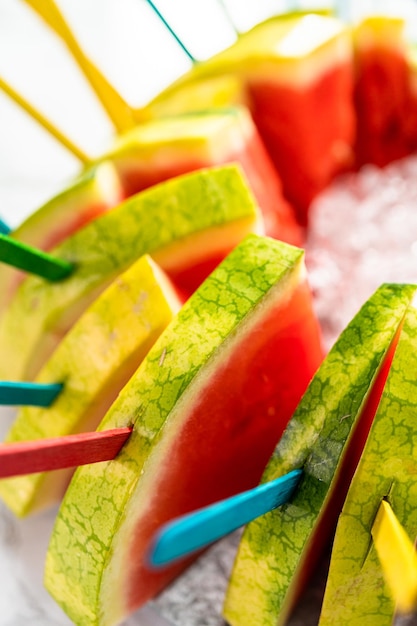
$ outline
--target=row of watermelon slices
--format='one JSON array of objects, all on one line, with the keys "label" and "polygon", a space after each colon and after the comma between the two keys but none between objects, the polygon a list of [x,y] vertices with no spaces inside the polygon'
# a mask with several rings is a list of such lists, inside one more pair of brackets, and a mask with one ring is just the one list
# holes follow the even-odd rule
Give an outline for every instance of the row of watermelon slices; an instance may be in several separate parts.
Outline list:
[{"label": "row of watermelon slices", "polygon": [[[16,297],[4,315],[0,332],[4,358],[4,376],[16,378],[33,376],[57,342],[68,330],[83,308],[90,303],[117,273],[128,266],[132,261],[145,251],[153,253],[156,259],[171,275],[181,293],[189,295],[224,254],[236,244],[247,231],[258,228],[259,219],[252,200],[235,168],[225,168],[217,171],[179,179],[134,198],[117,210],[93,222],[73,237],[64,242],[55,252],[76,265],[76,271],[73,277],[60,285],[58,290],[38,279],[30,279],[21,286]],[[242,404],[243,423],[236,434],[232,429],[225,439],[226,461],[231,467],[227,473],[231,481],[237,472],[240,482],[230,485],[225,481],[219,462],[220,484],[226,492],[207,493],[209,501],[255,483],[281,432],[274,431],[272,438],[266,437],[268,444],[257,461],[252,464],[254,444],[254,433],[250,430],[251,424],[244,422],[247,418],[246,395],[241,391],[249,387],[248,380],[253,381],[253,360],[260,363],[260,372],[255,372],[260,390],[260,410],[263,417],[274,418],[277,402],[272,395],[280,392],[283,420],[279,422],[279,428],[283,428],[321,359],[317,330],[304,281],[299,273],[300,252],[266,240],[250,239],[242,248],[238,248],[212,277],[191,299],[181,313],[186,318],[196,316],[194,323],[209,322],[201,316],[207,306],[216,315],[221,311],[228,319],[227,323],[239,324],[237,340],[243,343],[239,347],[239,369],[242,373],[242,380],[236,381],[236,364],[228,359],[224,366],[226,371],[220,371],[221,384],[228,373],[229,379],[239,385],[238,396]],[[144,522],[144,529],[138,527],[137,534],[132,530],[136,525],[136,513],[129,514],[128,509],[123,520],[128,526],[115,535],[115,549],[111,553],[114,563],[108,562],[109,534],[113,535],[111,510],[119,512],[126,509],[118,498],[123,498],[123,492],[116,495],[118,474],[127,471],[121,480],[128,490],[129,480],[138,480],[138,473],[132,470],[135,464],[145,462],[144,457],[138,460],[129,449],[135,445],[132,437],[132,443],[124,449],[121,459],[112,463],[102,476],[103,485],[112,484],[111,491],[97,488],[95,473],[100,471],[99,466],[92,466],[78,472],[57,522],[48,563],[48,585],[72,617],[76,623],[115,623],[121,616],[155,592],[150,574],[141,570],[143,564],[137,558],[131,569],[126,568],[132,546],[125,541],[126,536],[132,539],[134,546],[143,546],[150,535],[151,530]],[[181,511],[174,508],[179,504],[170,502],[170,483],[178,490],[178,475],[182,475],[190,482],[191,488],[180,490],[184,497],[188,495],[192,499],[183,503],[186,510],[200,504],[192,500],[196,490],[191,481],[201,478],[196,472],[195,463],[191,463],[187,473],[184,468],[184,448],[181,455],[181,445],[187,445],[187,459],[198,460],[209,474],[213,474],[213,465],[201,456],[201,438],[210,436],[206,430],[186,434],[186,438],[179,447],[178,456],[162,446],[175,443],[169,436],[175,429],[175,422],[161,445],[171,464],[164,469],[165,475],[156,477],[155,467],[149,462],[154,471],[150,478],[139,474],[144,481],[161,479],[167,488],[167,501],[163,501],[159,492],[158,504],[171,515]],[[361,355],[372,355],[374,371],[383,358],[393,337],[387,329],[391,320],[396,331],[409,304],[413,288],[395,289],[391,288],[382,291],[370,305],[374,315],[370,333],[379,347],[384,342],[383,352],[378,354],[374,344],[367,350],[361,349]],[[259,338],[259,331],[250,333],[246,336],[240,325],[239,314],[244,302],[253,308],[254,299],[265,297],[260,285],[266,286],[264,272],[268,273],[269,264],[273,255],[280,256],[286,272],[290,266],[295,275],[280,283],[277,295],[283,327],[283,335],[276,335],[276,311],[267,307],[262,310],[262,338]],[[125,401],[138,407],[138,394],[155,393],[154,402],[156,407],[161,401],[156,380],[156,373],[164,378],[164,388],[170,399],[177,401],[184,390],[180,376],[164,369],[169,362],[170,350],[165,346],[150,353],[145,362],[150,370],[143,366],[143,388],[128,394]],[[276,567],[271,561],[270,548],[256,537],[252,549],[257,558],[265,546],[267,567],[260,557],[253,580],[248,574],[247,567],[243,566],[244,574],[240,579],[247,581],[251,589],[259,587],[264,595],[269,619],[276,612],[277,594],[275,590],[269,595],[269,587],[276,584]],[[226,611],[227,616],[231,623],[259,622],[263,604],[244,591],[250,605],[257,607],[257,617],[249,618],[249,607],[243,608],[242,592],[238,596],[237,604],[233,604],[233,589],[242,586],[241,582],[232,584]],[[146,410],[138,416],[138,434],[144,451],[162,436],[160,418],[149,408],[151,414],[147,419]],[[224,340],[221,335],[222,323],[215,315],[212,320],[213,328],[204,326],[204,332],[196,333],[193,338],[199,337],[195,357],[204,357],[203,345],[219,339]],[[185,329],[186,337],[181,336],[180,329],[175,329],[172,348],[176,357],[189,374],[192,370],[193,363],[184,358],[184,346],[190,343],[189,330]],[[302,402],[287,432],[291,432],[292,425],[296,428],[298,411],[310,411],[313,398],[321,404],[318,410],[323,420],[323,404],[328,407],[320,393],[316,390],[308,392],[314,397]],[[80,554],[79,545],[86,545],[81,535],[76,539],[73,520],[70,526],[68,512],[75,509],[80,516],[75,524],[86,532],[89,539],[87,552]],[[242,475],[241,456],[238,461],[230,453],[236,438],[245,451],[245,468],[252,473],[248,484]],[[343,377],[348,381],[359,372],[363,375],[356,358],[357,346],[352,338],[351,343],[355,346],[351,360],[353,369],[351,375],[346,372],[346,363],[350,360],[343,354]],[[220,458],[219,442],[217,432],[213,430],[211,447],[207,442],[207,455],[210,460],[215,448],[216,457]],[[78,480],[87,482],[77,489],[82,491],[87,514],[81,514],[78,510],[80,501],[76,486]],[[345,429],[349,422],[344,418],[355,414],[346,409],[338,417],[339,423],[343,425],[341,437],[346,437]],[[362,401],[371,385],[368,371],[365,384],[354,402]],[[284,222],[291,224],[291,233],[300,233],[288,212],[283,208]],[[134,583],[135,568],[149,583],[138,588]],[[114,418],[118,425],[132,422],[132,414],[126,415],[122,413]],[[326,379],[335,375],[335,369],[324,376],[322,368],[310,389],[316,384],[321,389],[320,375]],[[216,372],[210,371],[210,375],[200,383],[209,387],[214,386]],[[103,585],[98,593],[96,584],[101,584],[103,569],[97,566],[101,559],[107,564]],[[113,411],[119,410],[123,403],[122,397],[116,404],[103,427],[112,422]],[[230,396],[228,416],[236,411],[236,396]],[[217,413],[219,420],[225,415],[226,400],[223,393],[220,400],[222,411]],[[248,179],[260,160],[256,155],[248,169]],[[96,527],[90,527],[101,507],[104,514]],[[285,608],[280,610],[283,619],[291,603],[287,596],[283,604]],[[388,319],[382,317],[386,299],[390,301]],[[73,537],[75,542],[74,562],[71,562],[70,541]],[[139,503],[146,508],[154,505],[150,497],[144,503],[137,495]],[[340,344],[329,358],[330,363],[340,355]],[[261,572],[270,580],[270,585],[258,582]],[[84,577],[81,590],[79,583],[79,573],[81,566],[88,581]],[[246,563],[248,557],[244,556],[243,561],[238,561],[234,581],[239,579],[239,562]],[[274,265],[272,281],[277,282],[281,277]],[[290,337],[286,336],[288,317],[293,325]],[[207,197],[214,208],[214,218],[207,206]],[[189,245],[179,247],[176,243],[178,239],[185,240]],[[268,432],[272,420],[268,419],[262,437]],[[232,230],[225,234],[225,226],[228,222],[233,224]],[[227,286],[219,296],[218,283],[222,283]],[[81,565],[83,557],[90,560],[91,566]],[[285,446],[290,435],[285,434],[280,446]],[[281,352],[282,348],[288,341],[292,349]],[[266,480],[275,473],[276,469],[268,469]],[[84,180],[92,181],[99,168]],[[291,366],[287,361],[288,355],[293,355],[294,362]],[[173,471],[177,457],[179,464],[178,474]],[[191,427],[194,407],[189,405]],[[216,407],[215,400],[210,399],[208,408]],[[306,467],[303,460],[298,455],[297,464]],[[321,474],[312,481],[325,482]],[[254,154],[259,156],[260,144],[256,139],[257,149]],[[246,439],[241,431],[243,426],[248,429]],[[268,567],[275,572],[274,576],[268,577]],[[312,429],[318,421],[307,425],[307,430]],[[249,406],[249,416],[254,415],[253,406]],[[307,443],[301,443],[305,450],[311,451]],[[285,454],[286,462],[290,462],[293,456]],[[278,386],[275,377],[278,369],[280,373]],[[126,578],[122,579],[119,573],[125,569]],[[178,214],[173,212],[174,206],[182,209]],[[230,284],[236,282],[236,291],[230,289]],[[238,299],[229,301],[229,297],[237,294]],[[363,315],[362,324],[369,316],[369,312]],[[382,335],[377,337],[376,326],[381,330]],[[381,326],[374,321],[381,315]],[[66,370],[66,377],[71,373],[73,366]],[[287,299],[290,298],[290,308],[286,311]],[[208,254],[206,246],[211,242],[212,246]],[[257,277],[253,282],[247,278],[252,275]],[[143,493],[153,488],[145,485]],[[115,396],[109,393],[110,405]],[[266,366],[272,368],[274,379],[268,370]],[[361,341],[365,344],[362,325]],[[163,580],[155,584],[165,584],[166,579],[162,576]],[[353,335],[359,332],[353,324]],[[285,366],[279,364],[285,355]],[[162,464],[156,455],[157,467]],[[114,472],[115,476],[109,484],[110,476]],[[225,161],[230,160],[230,154],[226,154]],[[294,576],[288,576],[287,581],[294,580]],[[97,607],[98,597],[103,604]],[[261,358],[259,351],[267,351]],[[269,526],[266,537],[272,533]],[[73,505],[70,498],[75,492]],[[248,359],[246,366],[242,354]],[[297,437],[291,436],[291,441],[295,442]],[[205,410],[198,405],[199,413]],[[314,488],[309,489],[309,493],[314,494]],[[240,614],[240,618],[233,617],[235,613]],[[219,355],[224,359],[227,352]],[[330,407],[326,414],[332,415]],[[314,464],[323,466],[323,461]],[[294,593],[292,587],[288,597]],[[193,237],[196,230],[200,235]],[[190,399],[198,401],[199,396]],[[37,232],[44,233],[43,227]],[[288,378],[286,383],[283,370]],[[398,309],[398,319],[394,316]],[[268,330],[272,330],[272,340]],[[325,455],[327,460],[333,455]],[[88,477],[88,471],[94,479]],[[287,206],[281,201],[280,206]],[[294,512],[289,517],[294,519]],[[123,222],[120,216],[123,211]],[[175,299],[171,294],[170,301]],[[158,523],[164,520],[161,516]],[[167,177],[173,173],[171,169]],[[172,572],[165,575],[171,577]],[[412,318],[411,312],[407,315]]]}]

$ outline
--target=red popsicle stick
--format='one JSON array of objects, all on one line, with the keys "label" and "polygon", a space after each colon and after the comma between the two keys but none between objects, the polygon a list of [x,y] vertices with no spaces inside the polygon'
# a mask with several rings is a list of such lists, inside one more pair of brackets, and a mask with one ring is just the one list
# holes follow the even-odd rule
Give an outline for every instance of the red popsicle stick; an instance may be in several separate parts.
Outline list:
[{"label": "red popsicle stick", "polygon": [[14,443],[4,443],[0,445],[0,478],[67,468],[114,459],[132,432],[132,428],[126,427],[111,430],[70,435],[54,438]]}]

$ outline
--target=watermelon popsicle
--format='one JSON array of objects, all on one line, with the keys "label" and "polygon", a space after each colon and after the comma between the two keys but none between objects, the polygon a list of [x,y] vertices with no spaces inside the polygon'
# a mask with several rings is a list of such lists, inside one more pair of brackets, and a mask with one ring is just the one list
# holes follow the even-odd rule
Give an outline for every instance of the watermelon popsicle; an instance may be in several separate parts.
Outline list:
[{"label": "watermelon popsicle", "polygon": [[[151,575],[144,563],[146,544],[159,523],[177,514],[255,484],[273,445],[321,359],[318,332],[305,279],[302,251],[273,240],[252,236],[237,247],[193,295],[161,337],[102,422],[100,429],[108,429],[110,425],[135,424],[132,436],[114,462],[79,468],[64,499],[51,544],[46,577],[48,587],[76,623],[88,619],[113,624],[151,597],[179,571],[177,567],[161,574]],[[118,500],[102,509],[104,527],[98,520],[94,532],[105,532],[99,541],[106,548],[94,565],[86,551],[83,567],[89,582],[80,588],[78,575],[67,567],[63,571],[61,557],[70,563],[69,533],[78,545],[84,543],[81,517],[72,518],[72,502],[89,510],[110,475],[122,488],[111,491]],[[121,561],[126,562],[127,551],[136,555],[130,571],[119,566]],[[256,382],[258,391],[245,400],[242,390]],[[232,353],[239,354],[239,367],[234,361]],[[223,452],[218,443],[224,439],[226,443]],[[112,571],[119,573],[117,586]],[[126,579],[120,580],[120,571],[125,571]],[[181,461],[185,454],[188,460],[186,466]],[[103,608],[96,612],[97,601]]]},{"label": "watermelon popsicle", "polygon": [[[242,82],[242,90],[259,131],[281,178],[285,195],[295,208],[300,222],[306,225],[309,206],[312,200],[330,181],[335,174],[353,165],[353,144],[355,136],[355,124],[352,97],[354,83],[352,45],[349,29],[333,17],[312,14],[277,16],[242,34],[234,45],[204,62],[196,65],[152,101],[145,109],[148,115],[168,114],[171,104],[177,110],[182,89],[189,91],[193,84],[198,91],[200,83],[218,76],[238,76]],[[325,108],[326,116],[321,115]]]},{"label": "watermelon popsicle", "polygon": [[[137,261],[108,287],[81,316],[61,342],[36,379],[36,383],[61,382],[63,387],[54,402],[48,408],[22,407],[4,439],[7,444],[80,433],[95,429],[121,389],[137,368],[147,352],[181,305],[169,280],[150,258],[146,255]],[[71,470],[47,473],[43,472],[0,481],[0,497],[16,515],[24,516],[48,507],[60,500],[70,479]]]},{"label": "watermelon popsicle", "polygon": [[255,202],[239,169],[233,165],[195,172],[160,184],[133,197],[118,207],[90,223],[54,250],[54,255],[73,264],[75,269],[68,278],[57,283],[50,283],[32,275],[24,281],[1,320],[0,329],[1,351],[4,357],[0,377],[4,380],[18,380],[32,378],[82,312],[114,278],[140,256],[148,252],[170,275],[175,274],[176,283],[182,288],[182,273],[186,274],[187,286],[192,279],[194,289],[218,262],[247,234],[262,228],[262,222]]}]

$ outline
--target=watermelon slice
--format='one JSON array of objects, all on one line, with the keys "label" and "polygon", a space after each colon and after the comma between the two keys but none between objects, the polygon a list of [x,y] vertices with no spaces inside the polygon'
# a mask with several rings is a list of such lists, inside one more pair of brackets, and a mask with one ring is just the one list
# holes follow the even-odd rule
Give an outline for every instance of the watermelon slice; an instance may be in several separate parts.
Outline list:
[{"label": "watermelon slice", "polygon": [[[180,303],[168,279],[149,257],[145,255],[114,281],[111,285],[86,311],[68,333],[36,379],[38,383],[64,382],[63,390],[50,408],[29,407],[22,408],[7,435],[6,442],[28,441],[95,430],[121,389],[127,382],[159,335],[180,307]],[[16,515],[23,516],[46,507],[60,500],[70,479],[71,469],[16,477],[0,481],[0,497]]]},{"label": "watermelon slice", "polygon": [[263,213],[266,234],[295,245],[301,245],[303,241],[301,230],[297,223],[292,209],[283,198],[280,181],[259,135],[247,110],[241,107],[230,107],[162,118],[142,124],[117,138],[113,150],[103,156],[114,164],[122,181],[125,193],[129,196],[160,182],[197,169],[238,161],[241,166]]},{"label": "watermelon slice", "polygon": [[[10,236],[15,239],[47,251],[58,245],[67,237],[94,219],[122,201],[123,195],[121,184],[114,168],[109,162],[104,162],[90,169],[64,191],[49,201],[31,215],[18,227],[11,232]],[[6,309],[26,274],[5,264],[0,264],[0,314]]]},{"label": "watermelon slice", "polygon": [[417,310],[411,307],[407,314],[384,392],[359,464],[351,485],[338,524],[332,554],[320,625],[332,625],[371,624],[375,626],[392,626],[394,616],[395,604],[386,585],[377,554],[371,538],[371,529],[382,498],[388,500],[409,537],[414,540],[417,535],[417,498],[416,485],[417,463],[417,424],[416,417],[417,395]]},{"label": "watermelon slice", "polygon": [[126,615],[153,596],[183,568],[184,564],[174,566],[162,572],[149,571],[146,562],[146,548],[156,529],[164,522],[180,514],[255,485],[274,446],[321,359],[319,335],[306,282],[302,251],[277,241],[252,235],[236,248],[190,299],[156,343],[102,422],[100,429],[129,424],[135,428],[133,434],[115,461],[78,468],[58,514],[48,553],[45,579],[48,590],[76,623],[108,625],[117,623]]},{"label": "watermelon slice", "polygon": [[306,224],[308,207],[315,195],[325,187],[336,173],[353,164],[353,146],[355,134],[354,110],[352,101],[353,80],[352,44],[349,30],[333,17],[315,14],[290,15],[272,18],[240,36],[234,45],[203,63],[196,64],[192,69],[149,104],[147,110],[150,114],[159,112],[164,101],[167,111],[171,98],[176,104],[182,89],[190,89],[190,85],[212,77],[233,75],[240,77],[246,90],[249,106],[257,126],[283,183],[284,194],[296,209],[301,223]]},{"label": "watermelon slice", "polygon": [[70,277],[58,283],[50,283],[38,277],[29,277],[23,282],[0,323],[0,350],[2,357],[0,368],[0,379],[13,380],[33,378],[61,339],[86,308],[113,279],[144,253],[150,253],[163,269],[175,273],[179,281],[183,270],[189,280],[193,277],[195,287],[215,264],[248,233],[261,227],[259,214],[251,194],[238,168],[231,165],[186,175],[161,184],[135,196],[84,227],[54,250],[54,254],[73,263],[75,268]]},{"label": "watermelon slice", "polygon": [[410,150],[407,127],[411,127],[409,122],[411,110],[410,75],[407,49],[404,34],[405,24],[402,19],[388,16],[370,16],[362,21],[354,30],[356,76],[354,97],[357,122],[357,131],[355,151],[358,166],[368,163],[373,163],[381,167],[408,154]]},{"label": "watermelon slice", "polygon": [[268,481],[294,469],[303,468],[304,474],[298,490],[289,504],[255,520],[246,529],[238,553],[226,598],[224,612],[227,622],[233,626],[247,626],[247,624],[280,625],[285,623],[324,547],[330,539],[353,473],[360,456],[388,371],[400,326],[417,287],[396,284],[382,286],[367,302],[341,335],[315,376],[276,448],[263,476],[263,481]]}]

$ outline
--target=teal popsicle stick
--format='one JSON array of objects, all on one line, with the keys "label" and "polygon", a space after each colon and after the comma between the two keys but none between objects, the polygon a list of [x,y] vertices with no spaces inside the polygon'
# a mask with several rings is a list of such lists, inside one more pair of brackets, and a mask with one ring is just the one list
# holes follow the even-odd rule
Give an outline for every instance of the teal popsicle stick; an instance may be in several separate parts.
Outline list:
[{"label": "teal popsicle stick", "polygon": [[149,5],[157,16],[175,39],[185,53],[193,64],[197,62],[194,56],[190,52],[169,24],[156,6],[151,0],[147,0]]},{"label": "teal popsicle stick", "polygon": [[0,381],[0,405],[12,405],[49,407],[63,389],[63,385],[59,383],[43,384],[28,382],[18,382]]},{"label": "teal popsicle stick", "polygon": [[151,547],[149,558],[150,565],[156,568],[166,565],[202,548],[217,540],[243,525],[289,501],[303,473],[303,470],[295,470],[270,482],[262,484],[255,488],[241,493],[178,518],[164,525],[157,534]]},{"label": "teal popsicle stick", "polygon": [[7,223],[5,222],[0,218],[0,234],[3,234],[8,235],[11,231],[11,229]]},{"label": "teal popsicle stick", "polygon": [[33,274],[35,274],[51,281],[58,281],[64,279],[73,271],[74,267],[71,263],[57,258],[36,248],[16,240],[4,234],[0,234],[0,261]]}]

